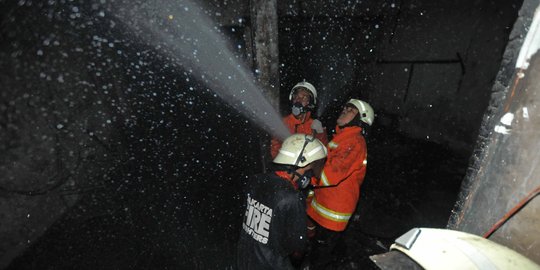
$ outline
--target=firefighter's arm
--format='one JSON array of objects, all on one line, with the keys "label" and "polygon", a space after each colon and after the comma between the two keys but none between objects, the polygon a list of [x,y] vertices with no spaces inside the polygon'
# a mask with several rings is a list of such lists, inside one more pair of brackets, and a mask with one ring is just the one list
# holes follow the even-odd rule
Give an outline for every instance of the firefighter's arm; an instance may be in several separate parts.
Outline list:
[{"label": "firefighter's arm", "polygon": [[350,169],[353,164],[358,157],[359,159],[359,154],[360,150],[358,144],[349,144],[341,143],[333,152],[331,157],[327,161],[324,167],[321,177],[321,186],[333,186],[337,185],[348,177],[350,173]]},{"label": "firefighter's arm", "polygon": [[318,119],[314,119],[311,125],[312,135],[319,140],[325,145],[327,145],[328,141],[326,130],[326,128],[322,126],[322,124]]}]

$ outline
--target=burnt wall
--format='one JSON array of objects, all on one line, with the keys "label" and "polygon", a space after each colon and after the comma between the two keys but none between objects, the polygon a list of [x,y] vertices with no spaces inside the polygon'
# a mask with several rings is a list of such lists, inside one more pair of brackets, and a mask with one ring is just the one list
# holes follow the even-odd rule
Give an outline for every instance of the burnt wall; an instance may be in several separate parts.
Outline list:
[{"label": "burnt wall", "polygon": [[[535,188],[540,184],[538,176],[539,125],[537,108],[539,103],[538,94],[540,90],[540,82],[537,75],[540,71],[540,59],[537,53],[531,60],[529,68],[524,71],[517,70],[515,65],[526,35],[531,27],[531,22],[535,11],[539,5],[539,1],[525,1],[512,31],[497,78],[493,86],[490,104],[483,118],[482,126],[466,177],[463,182],[461,193],[448,227],[481,235],[489,231],[491,227]],[[540,256],[537,240],[540,232],[538,225],[540,204],[536,197],[489,238],[523,254],[535,261],[540,263]],[[513,121],[503,121],[503,117],[513,116]]]}]

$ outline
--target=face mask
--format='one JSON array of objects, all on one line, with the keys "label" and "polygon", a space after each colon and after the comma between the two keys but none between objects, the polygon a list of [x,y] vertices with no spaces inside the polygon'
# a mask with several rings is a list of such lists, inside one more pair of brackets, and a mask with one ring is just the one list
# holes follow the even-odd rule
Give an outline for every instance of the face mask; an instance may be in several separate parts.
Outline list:
[{"label": "face mask", "polygon": [[307,112],[307,108],[303,107],[301,103],[297,102],[292,105],[292,109],[291,111],[294,116],[297,116],[303,113],[305,113]]}]

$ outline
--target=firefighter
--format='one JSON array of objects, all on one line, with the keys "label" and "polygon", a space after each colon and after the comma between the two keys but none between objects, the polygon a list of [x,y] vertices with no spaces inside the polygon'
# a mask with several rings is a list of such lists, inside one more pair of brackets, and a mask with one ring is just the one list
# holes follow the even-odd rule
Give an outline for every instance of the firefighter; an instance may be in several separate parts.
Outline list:
[{"label": "firefighter", "polygon": [[[295,134],[285,139],[277,155],[273,161],[276,166],[275,171],[253,176],[248,180],[245,199],[246,205],[237,252],[237,269],[294,269],[292,256],[301,257],[307,245],[306,226],[307,222],[305,196],[302,191],[310,184],[312,176],[319,177],[327,154],[327,150],[323,143],[310,135],[300,134]],[[295,261],[301,261],[297,257]]]},{"label": "firefighter", "polygon": [[365,138],[367,128],[372,125],[374,118],[374,112],[371,106],[364,101],[357,99],[350,99],[345,105],[337,120],[336,133],[332,140],[328,144],[328,156],[320,180],[315,186],[308,200],[307,213],[309,217],[308,224],[309,235],[313,237],[313,251],[309,256],[311,265],[316,269],[318,265],[331,261],[330,255],[338,242],[356,208],[360,194],[360,189],[366,172],[367,158],[367,150]]},{"label": "firefighter", "polygon": [[[313,112],[317,102],[317,92],[314,86],[311,83],[304,81],[298,83],[290,90],[289,99],[291,103],[291,113],[283,119],[283,121],[289,130],[291,134],[307,134],[312,135],[326,145],[328,142],[326,130],[320,121],[312,118],[312,112]],[[281,145],[281,141],[276,138],[272,138],[271,143],[271,154],[272,158],[275,158]]]}]

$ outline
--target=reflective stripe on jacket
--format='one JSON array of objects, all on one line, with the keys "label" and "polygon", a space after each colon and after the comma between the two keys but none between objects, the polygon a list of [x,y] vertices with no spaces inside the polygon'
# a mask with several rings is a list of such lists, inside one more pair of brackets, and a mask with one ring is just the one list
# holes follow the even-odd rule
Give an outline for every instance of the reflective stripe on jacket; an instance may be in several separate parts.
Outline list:
[{"label": "reflective stripe on jacket", "polygon": [[332,141],[328,145],[328,156],[321,177],[318,187],[314,191],[314,195],[307,209],[308,215],[320,225],[325,228],[335,231],[344,231],[353,213],[359,200],[360,192],[360,187],[363,181],[366,172],[367,158],[367,151],[365,139],[361,134],[361,127],[355,127],[336,128],[337,133]]},{"label": "reflective stripe on jacket", "polygon": [[[328,143],[326,132],[320,133],[314,135],[312,130],[311,126],[313,122],[313,118],[311,118],[311,112],[306,112],[305,120],[302,124],[302,121],[295,118],[293,114],[289,114],[287,117],[283,118],[283,121],[286,126],[291,134],[298,134],[296,133],[313,135],[318,139],[325,145]],[[281,147],[282,142],[276,138],[272,138],[271,143],[271,155],[272,159],[276,157]]]}]

